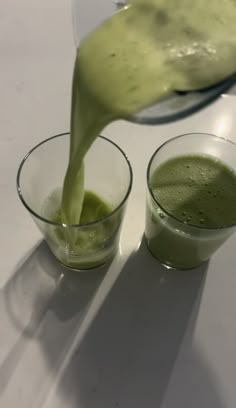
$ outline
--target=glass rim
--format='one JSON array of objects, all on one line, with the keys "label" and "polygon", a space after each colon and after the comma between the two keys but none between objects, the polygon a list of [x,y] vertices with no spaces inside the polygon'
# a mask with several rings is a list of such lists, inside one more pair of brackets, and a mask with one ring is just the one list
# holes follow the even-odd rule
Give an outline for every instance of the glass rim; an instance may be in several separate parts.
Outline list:
[{"label": "glass rim", "polygon": [[36,145],[25,155],[21,161],[17,172],[16,181],[17,192],[20,199],[25,208],[28,210],[31,215],[43,222],[50,225],[63,228],[84,228],[101,223],[109,219],[116,213],[120,210],[127,200],[130,194],[132,188],[133,182],[133,172],[132,167],[128,158],[124,151],[120,148],[118,144],[107,138],[101,135],[98,136],[99,139],[102,139],[111,144],[121,153],[125,161],[128,166],[130,179],[129,184],[127,190],[119,204],[107,215],[94,221],[86,223],[80,224],[74,224],[58,223],[48,219],[42,216],[36,212],[28,205],[23,196],[22,192],[20,178],[21,180],[21,172],[25,163],[34,151],[44,144],[53,140],[57,138],[70,135],[70,132],[64,132],[45,139]]},{"label": "glass rim", "polygon": [[150,159],[148,165],[146,173],[147,182],[148,190],[153,200],[167,216],[173,219],[183,226],[195,229],[203,231],[203,230],[208,231],[213,231],[224,230],[232,228],[236,226],[236,223],[220,227],[210,227],[198,226],[190,223],[186,224],[184,222],[168,212],[159,202],[155,197],[151,187],[150,178],[150,170],[154,159],[159,152],[163,148],[167,145],[177,140],[178,139],[193,136],[207,137],[206,136],[231,144],[236,148],[236,143],[229,139],[209,133],[201,132],[190,132],[192,133],[187,133],[176,136],[170,139],[163,143],[155,150]]}]

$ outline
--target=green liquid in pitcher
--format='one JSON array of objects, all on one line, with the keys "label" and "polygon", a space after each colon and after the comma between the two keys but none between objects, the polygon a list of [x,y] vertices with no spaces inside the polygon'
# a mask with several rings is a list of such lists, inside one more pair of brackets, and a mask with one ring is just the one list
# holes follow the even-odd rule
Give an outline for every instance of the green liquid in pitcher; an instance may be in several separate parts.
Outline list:
[{"label": "green liquid in pitcher", "polygon": [[[213,157],[206,155],[187,155],[170,159],[159,166],[151,177],[150,184],[156,203],[151,199],[148,205],[147,214],[146,235],[151,252],[164,263],[182,268],[194,267],[207,259],[213,248],[217,248],[228,233],[223,229],[236,224],[236,174],[233,169]],[[222,235],[216,237],[213,229],[222,229]]]},{"label": "green liquid in pitcher", "polygon": [[[77,53],[74,70],[72,94],[70,152],[68,167],[64,182],[61,207],[61,218],[65,224],[80,224],[85,205],[84,180],[84,158],[93,141],[107,125],[120,118],[126,119],[170,94],[175,90],[191,90],[206,87],[218,82],[235,71],[236,43],[236,8],[234,0],[225,0],[218,3],[214,0],[202,0],[189,4],[189,0],[181,0],[176,7],[176,0],[136,0],[110,18],[85,38],[81,43]],[[73,242],[76,238],[72,236],[69,241]]]}]

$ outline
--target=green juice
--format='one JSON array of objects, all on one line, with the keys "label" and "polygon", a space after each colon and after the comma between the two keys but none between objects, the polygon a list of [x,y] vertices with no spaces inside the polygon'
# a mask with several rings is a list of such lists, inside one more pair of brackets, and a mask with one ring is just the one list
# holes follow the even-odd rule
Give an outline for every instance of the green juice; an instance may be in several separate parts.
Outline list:
[{"label": "green juice", "polygon": [[53,252],[61,263],[74,269],[89,269],[101,265],[110,260],[114,256],[117,249],[119,237],[119,233],[122,217],[122,209],[118,210],[115,214],[112,214],[113,208],[103,199],[91,191],[85,191],[79,226],[62,227],[58,225],[63,224],[63,217],[60,203],[62,193],[60,189],[53,192],[48,198],[44,204],[43,214],[56,224],[49,226],[47,232],[50,245]]},{"label": "green juice", "polygon": [[[176,8],[176,0],[135,0],[88,35],[81,43],[77,52],[74,69],[72,93],[70,155],[68,167],[65,177],[61,205],[61,220],[68,225],[81,223],[81,216],[85,210],[84,158],[91,145],[103,129],[112,122],[121,118],[126,119],[177,90],[194,90],[216,83],[235,71],[236,39],[236,9],[234,0],[224,0],[219,3],[214,0],[208,0],[207,4],[202,0],[195,2],[189,7],[189,0],[180,0]],[[72,247],[76,240],[75,233],[66,235],[65,239]],[[95,200],[91,207],[96,215],[97,204],[102,205],[102,201]]]},{"label": "green juice", "polygon": [[[94,193],[89,191],[85,191],[82,210],[80,218],[80,224],[82,225],[94,222],[108,216],[112,211],[111,207],[103,200]],[[54,216],[54,222],[61,223],[63,222],[63,219],[61,207],[59,207]]]},{"label": "green juice", "polygon": [[[219,247],[228,236],[230,231],[230,226],[236,225],[236,174],[234,170],[219,160],[209,155],[187,155],[170,159],[159,166],[154,172],[150,181],[150,186],[155,200],[149,199],[147,210],[146,229],[146,236],[149,247],[154,256],[167,265],[185,269],[197,266],[207,259],[212,252]],[[218,230],[217,236],[214,230]]]}]

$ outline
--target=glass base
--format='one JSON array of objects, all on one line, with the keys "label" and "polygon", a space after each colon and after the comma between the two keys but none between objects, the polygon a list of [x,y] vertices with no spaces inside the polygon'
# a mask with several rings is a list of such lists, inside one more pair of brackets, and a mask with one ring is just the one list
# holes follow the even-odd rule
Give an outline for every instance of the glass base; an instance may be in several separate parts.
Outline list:
[{"label": "glass base", "polygon": [[53,254],[57,261],[62,265],[68,269],[79,272],[85,272],[91,270],[102,268],[103,266],[111,263],[115,256],[117,251],[109,251],[109,254],[100,254],[100,255],[99,259],[94,260],[91,260],[92,256],[89,256],[83,259],[77,259],[66,261],[65,256],[61,257],[54,253]]},{"label": "glass base", "polygon": [[[61,264],[70,269],[76,271],[84,271],[98,268],[104,265],[112,260],[116,254],[118,250],[118,235],[109,242],[101,249],[98,244],[98,248],[96,251],[96,246],[92,241],[91,247],[89,247],[89,243],[87,243],[87,249],[85,252],[83,246],[76,245],[75,249],[65,242],[64,237],[60,240],[56,234],[51,234],[50,238],[46,238],[47,243],[51,251],[55,257]],[[86,244],[86,242],[82,242],[82,244]]]},{"label": "glass base", "polygon": [[145,237],[145,241],[147,248],[149,252],[155,260],[156,260],[164,267],[169,270],[183,271],[184,270],[192,270],[197,268],[206,262],[207,261],[204,261],[192,266],[184,267],[177,266],[167,261],[162,259],[152,252],[151,248],[149,247],[148,242],[146,236]]},{"label": "glass base", "polygon": [[98,270],[98,272],[103,270],[105,266],[109,266],[112,262],[114,258],[114,255],[113,257],[98,265],[93,265],[95,266],[85,268],[72,266],[73,265],[66,264],[62,262],[57,258],[55,256],[55,258],[59,263],[61,265],[65,268],[71,271],[73,271],[83,273],[91,271]]}]

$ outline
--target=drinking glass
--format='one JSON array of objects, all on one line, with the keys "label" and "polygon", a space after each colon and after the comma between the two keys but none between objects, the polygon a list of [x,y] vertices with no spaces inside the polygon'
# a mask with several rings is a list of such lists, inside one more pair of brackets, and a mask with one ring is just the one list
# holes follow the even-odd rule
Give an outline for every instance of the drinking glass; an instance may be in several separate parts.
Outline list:
[{"label": "drinking glass", "polygon": [[218,159],[226,164],[236,171],[236,145],[232,142],[228,140],[208,134],[200,134],[196,133],[179,136],[170,140],[157,149],[150,160],[147,171],[147,190],[146,221],[145,236],[148,248],[154,257],[155,257],[165,266],[177,269],[187,269],[194,268],[210,258],[212,254],[216,251],[235,230],[235,225],[230,225],[220,228],[208,228],[196,226],[184,223],[169,213],[163,208],[154,195],[152,187],[152,177],[156,169],[164,162],[175,157],[187,155],[209,155],[214,158]]},{"label": "drinking glass", "polygon": [[68,162],[69,152],[69,134],[65,133],[50,138],[35,146],[25,157],[20,165],[17,176],[17,186],[19,197],[39,228],[52,252],[59,261],[67,267],[80,270],[93,268],[104,264],[113,258],[118,249],[120,232],[127,202],[132,186],[132,171],[131,166],[126,156],[119,146],[104,137],[99,136],[88,151],[84,160],[85,166],[85,183],[86,191],[91,191],[100,197],[109,207],[110,211],[108,215],[94,221],[78,225],[66,225],[55,217],[60,208],[63,182]]}]

